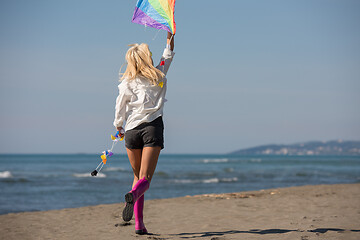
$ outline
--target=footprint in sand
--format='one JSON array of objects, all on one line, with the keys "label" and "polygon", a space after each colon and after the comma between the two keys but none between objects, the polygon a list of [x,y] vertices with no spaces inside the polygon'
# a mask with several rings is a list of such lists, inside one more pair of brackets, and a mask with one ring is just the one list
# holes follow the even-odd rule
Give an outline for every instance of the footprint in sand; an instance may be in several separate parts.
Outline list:
[{"label": "footprint in sand", "polygon": [[123,223],[118,223],[113,226],[118,227],[133,225],[129,222],[125,222]]}]

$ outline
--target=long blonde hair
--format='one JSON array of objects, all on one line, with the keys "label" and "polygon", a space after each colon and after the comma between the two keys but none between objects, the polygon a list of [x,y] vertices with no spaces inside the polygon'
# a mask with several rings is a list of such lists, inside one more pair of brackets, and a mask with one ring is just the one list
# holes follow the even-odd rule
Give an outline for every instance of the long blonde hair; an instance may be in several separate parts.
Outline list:
[{"label": "long blonde hair", "polygon": [[121,77],[120,80],[126,79],[128,80],[132,80],[139,76],[142,76],[149,80],[153,85],[157,85],[161,79],[165,76],[163,72],[153,66],[153,62],[151,56],[152,55],[147,44],[143,43],[141,44],[131,44],[129,49],[126,54],[125,58],[127,62],[127,67],[124,73],[120,73]]}]

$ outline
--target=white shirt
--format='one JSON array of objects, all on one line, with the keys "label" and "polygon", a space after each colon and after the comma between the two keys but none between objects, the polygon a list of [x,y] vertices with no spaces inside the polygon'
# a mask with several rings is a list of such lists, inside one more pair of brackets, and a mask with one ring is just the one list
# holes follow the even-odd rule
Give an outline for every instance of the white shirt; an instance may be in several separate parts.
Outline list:
[{"label": "white shirt", "polygon": [[[124,129],[126,131],[134,128],[145,122],[150,122],[163,115],[163,108],[166,101],[165,97],[167,86],[167,81],[166,77],[159,81],[160,85],[153,85],[146,79],[142,77],[137,77],[134,79],[129,81],[125,79],[118,85],[119,91],[119,95],[116,100],[114,127],[122,127],[123,123],[126,122]],[[156,67],[166,75],[175,54],[169,48],[165,48],[161,60],[160,64]]]}]

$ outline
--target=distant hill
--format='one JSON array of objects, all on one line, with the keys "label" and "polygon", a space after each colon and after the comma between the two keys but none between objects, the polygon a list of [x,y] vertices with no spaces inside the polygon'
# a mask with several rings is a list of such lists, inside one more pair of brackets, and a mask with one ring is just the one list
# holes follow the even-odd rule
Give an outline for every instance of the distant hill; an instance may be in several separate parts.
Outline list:
[{"label": "distant hill", "polygon": [[278,144],[265,145],[244,149],[239,150],[229,153],[236,155],[280,155],[360,155],[360,141],[348,141],[338,140],[336,141],[329,141],[325,142],[319,141],[312,141],[303,143],[299,143],[288,145],[276,145]]}]

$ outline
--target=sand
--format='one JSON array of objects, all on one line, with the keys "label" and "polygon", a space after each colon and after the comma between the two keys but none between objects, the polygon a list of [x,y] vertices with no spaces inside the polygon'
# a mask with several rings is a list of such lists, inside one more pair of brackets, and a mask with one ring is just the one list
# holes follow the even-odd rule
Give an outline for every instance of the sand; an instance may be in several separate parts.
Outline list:
[{"label": "sand", "polygon": [[342,184],[340,185],[322,185],[285,188],[247,192],[223,194],[214,194],[158,200],[146,200],[145,205],[145,223],[147,228],[152,235],[139,236],[134,233],[134,219],[128,225],[122,221],[121,214],[124,203],[37,212],[29,212],[0,215],[0,239],[56,239],[60,240],[103,239],[122,239],[126,240],[137,239],[208,239],[217,240],[240,239],[298,239],[302,240],[315,239],[360,239],[360,184]]}]

